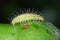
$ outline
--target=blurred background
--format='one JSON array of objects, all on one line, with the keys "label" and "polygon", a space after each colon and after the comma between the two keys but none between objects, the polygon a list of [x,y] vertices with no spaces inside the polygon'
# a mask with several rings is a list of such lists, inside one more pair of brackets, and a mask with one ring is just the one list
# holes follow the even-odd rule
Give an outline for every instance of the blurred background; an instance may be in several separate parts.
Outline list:
[{"label": "blurred background", "polygon": [[20,8],[32,8],[40,10],[41,14],[44,16],[46,20],[52,23],[57,27],[60,29],[60,1],[58,0],[0,0],[0,23],[6,23],[4,24],[9,23],[8,17],[10,17],[10,16],[13,12],[18,10]]}]

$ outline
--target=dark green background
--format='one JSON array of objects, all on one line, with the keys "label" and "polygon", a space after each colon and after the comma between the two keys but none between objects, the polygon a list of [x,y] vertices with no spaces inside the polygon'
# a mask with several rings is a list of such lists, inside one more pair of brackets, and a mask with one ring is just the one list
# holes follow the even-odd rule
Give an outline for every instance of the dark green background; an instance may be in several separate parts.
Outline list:
[{"label": "dark green background", "polygon": [[60,1],[58,0],[0,0],[0,23],[9,23],[8,17],[12,14],[13,14],[13,12],[18,10],[20,8],[32,8],[39,9],[42,15],[44,15],[44,16],[47,20],[51,22],[56,26],[59,28],[60,28]]}]

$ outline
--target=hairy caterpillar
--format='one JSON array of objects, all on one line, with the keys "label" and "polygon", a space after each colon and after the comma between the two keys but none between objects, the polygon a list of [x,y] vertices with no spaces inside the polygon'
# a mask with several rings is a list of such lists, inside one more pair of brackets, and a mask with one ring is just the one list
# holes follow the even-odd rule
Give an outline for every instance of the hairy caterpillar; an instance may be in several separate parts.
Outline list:
[{"label": "hairy caterpillar", "polygon": [[43,17],[32,13],[33,14],[28,14],[30,13],[26,14],[28,13],[20,15],[13,19],[11,23],[14,25],[15,24],[21,22],[32,20],[39,20],[44,21],[44,18]]},{"label": "hairy caterpillar", "polygon": [[[37,14],[37,11],[34,12],[34,10],[31,11],[30,9],[26,10],[25,9],[19,12],[23,13],[19,15],[12,19],[11,24],[15,25],[15,24],[27,21],[32,20],[37,20],[44,21],[44,17],[40,15]],[[24,12],[25,10],[25,14]]]}]

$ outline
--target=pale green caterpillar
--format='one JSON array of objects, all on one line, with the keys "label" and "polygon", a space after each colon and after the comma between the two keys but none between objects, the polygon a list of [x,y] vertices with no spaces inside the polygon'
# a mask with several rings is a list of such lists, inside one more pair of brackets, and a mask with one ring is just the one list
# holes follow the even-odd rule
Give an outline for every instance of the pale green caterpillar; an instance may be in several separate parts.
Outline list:
[{"label": "pale green caterpillar", "polygon": [[13,19],[11,23],[14,25],[17,23],[20,23],[25,21],[34,20],[39,20],[44,21],[44,18],[42,16],[32,13],[27,13],[19,15]]}]

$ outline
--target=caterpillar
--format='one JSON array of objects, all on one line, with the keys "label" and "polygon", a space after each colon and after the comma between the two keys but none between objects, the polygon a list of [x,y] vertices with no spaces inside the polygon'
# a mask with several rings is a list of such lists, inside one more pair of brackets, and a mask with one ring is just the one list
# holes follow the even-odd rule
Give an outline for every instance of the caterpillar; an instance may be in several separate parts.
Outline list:
[{"label": "caterpillar", "polygon": [[[44,17],[40,15],[39,16],[36,12],[38,11],[33,12],[32,10],[31,13],[29,8],[26,12],[26,14],[25,12],[24,14],[22,9],[22,14],[19,15],[12,19],[11,24],[15,25],[15,24],[27,21],[32,20],[37,20],[44,21]],[[21,12],[21,11],[20,10],[20,12]]]},{"label": "caterpillar", "polygon": [[14,24],[25,21],[34,20],[39,20],[44,21],[44,18],[41,16],[34,14],[35,13],[29,14],[30,13],[26,14],[28,13],[20,15],[13,19],[11,23],[14,25]]}]

